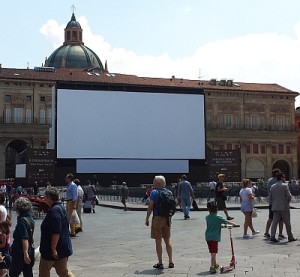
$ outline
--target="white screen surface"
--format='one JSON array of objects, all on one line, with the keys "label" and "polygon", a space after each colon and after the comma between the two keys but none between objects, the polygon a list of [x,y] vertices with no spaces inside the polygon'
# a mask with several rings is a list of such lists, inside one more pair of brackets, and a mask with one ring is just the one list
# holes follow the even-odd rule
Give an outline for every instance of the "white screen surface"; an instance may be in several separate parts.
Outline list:
[{"label": "white screen surface", "polygon": [[205,159],[205,130],[204,107],[204,95],[200,94],[168,93],[110,91],[57,89],[57,131],[56,135],[57,151],[57,158],[84,159],[84,158],[111,159]]},{"label": "white screen surface", "polygon": [[95,173],[93,172],[102,173],[150,173],[154,172],[167,173],[178,173],[178,174],[189,171],[189,160],[131,160],[105,159],[100,160],[94,159],[76,159],[76,165],[77,173]]}]

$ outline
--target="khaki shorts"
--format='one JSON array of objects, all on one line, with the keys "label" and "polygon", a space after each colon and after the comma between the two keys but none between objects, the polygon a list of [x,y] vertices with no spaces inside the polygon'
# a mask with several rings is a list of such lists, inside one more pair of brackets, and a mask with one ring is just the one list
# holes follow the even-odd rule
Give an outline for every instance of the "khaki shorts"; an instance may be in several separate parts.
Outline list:
[{"label": "khaki shorts", "polygon": [[[159,239],[162,238],[166,239],[170,238],[171,220],[168,218],[163,217],[159,216],[153,216],[152,220],[151,231],[151,238],[155,239]],[[168,223],[169,220],[169,225]]]}]

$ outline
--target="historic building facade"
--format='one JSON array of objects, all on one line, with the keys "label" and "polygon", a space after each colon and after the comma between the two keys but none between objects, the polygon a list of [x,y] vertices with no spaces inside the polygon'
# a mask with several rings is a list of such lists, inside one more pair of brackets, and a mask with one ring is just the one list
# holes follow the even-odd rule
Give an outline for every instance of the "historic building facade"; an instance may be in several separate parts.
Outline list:
[{"label": "historic building facade", "polygon": [[151,87],[156,86],[167,89],[171,87],[204,89],[206,110],[206,141],[208,150],[239,150],[241,158],[240,165],[241,177],[260,178],[267,179],[270,175],[273,167],[280,167],[290,179],[298,176],[297,138],[294,102],[298,93],[275,84],[264,84],[235,82],[231,80],[193,80],[179,79],[173,76],[169,79],[140,77],[131,75],[108,73],[107,65],[103,66],[101,61],[95,53],[83,44],[82,37],[82,30],[73,13],[73,15],[65,30],[65,43],[53,52],[45,62],[45,67],[40,67],[33,69],[26,69],[0,68],[0,160],[0,179],[15,177],[15,163],[24,160],[24,151],[29,147],[37,149],[47,148],[52,117],[52,90],[58,82],[77,82],[93,84],[118,85]]}]

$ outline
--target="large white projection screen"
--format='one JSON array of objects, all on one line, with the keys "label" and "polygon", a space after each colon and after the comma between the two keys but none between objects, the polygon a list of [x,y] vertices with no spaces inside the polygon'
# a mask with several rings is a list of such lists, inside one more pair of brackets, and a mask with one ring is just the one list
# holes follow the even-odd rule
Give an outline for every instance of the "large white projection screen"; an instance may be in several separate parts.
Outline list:
[{"label": "large white projection screen", "polygon": [[183,92],[179,93],[136,92],[116,91],[85,90],[57,89],[57,130],[56,135],[57,159],[115,159],[176,160],[205,159],[205,133],[204,94],[192,94]]}]

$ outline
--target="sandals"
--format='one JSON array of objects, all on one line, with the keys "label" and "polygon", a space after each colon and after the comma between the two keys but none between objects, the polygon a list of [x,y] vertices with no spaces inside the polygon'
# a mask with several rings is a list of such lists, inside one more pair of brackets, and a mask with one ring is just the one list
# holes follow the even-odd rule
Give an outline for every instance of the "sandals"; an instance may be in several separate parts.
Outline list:
[{"label": "sandals", "polygon": [[[162,263],[158,263],[154,265],[153,268],[160,269],[164,269],[164,267]],[[172,262],[170,262],[168,267],[170,268],[174,268],[174,263]]]},{"label": "sandals", "polygon": [[153,268],[159,269],[163,269],[164,268],[162,263],[158,263],[154,265],[153,264]]}]

